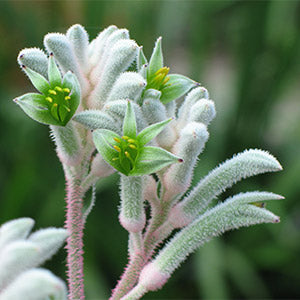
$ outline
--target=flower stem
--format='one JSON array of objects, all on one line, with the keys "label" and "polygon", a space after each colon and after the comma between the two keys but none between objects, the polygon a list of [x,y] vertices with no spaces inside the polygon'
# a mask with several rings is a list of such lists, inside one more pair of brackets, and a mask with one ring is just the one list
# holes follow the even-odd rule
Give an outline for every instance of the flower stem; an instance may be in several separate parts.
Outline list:
[{"label": "flower stem", "polygon": [[116,300],[120,299],[125,295],[133,288],[137,281],[140,273],[142,269],[145,264],[145,259],[144,255],[135,254],[130,261],[121,278],[114,290],[110,299],[111,300]]},{"label": "flower stem", "polygon": [[69,233],[66,249],[67,249],[67,270],[69,293],[68,300],[81,300],[85,299],[84,292],[83,264],[83,231],[84,227],[82,215],[82,209],[83,205],[82,194],[80,183],[81,183],[79,179],[74,178],[70,179],[67,179],[67,195],[66,199],[67,203],[66,220],[65,226]]}]

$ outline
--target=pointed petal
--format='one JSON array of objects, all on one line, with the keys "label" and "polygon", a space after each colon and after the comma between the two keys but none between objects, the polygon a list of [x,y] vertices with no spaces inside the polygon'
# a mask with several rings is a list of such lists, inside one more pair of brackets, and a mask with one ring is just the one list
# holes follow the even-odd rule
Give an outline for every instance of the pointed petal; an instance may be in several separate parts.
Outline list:
[{"label": "pointed petal", "polygon": [[53,56],[54,55],[50,54],[48,66],[48,75],[49,81],[51,85],[52,86],[61,85],[62,81],[61,73],[60,72],[57,66]]},{"label": "pointed petal", "polygon": [[27,67],[24,65],[22,65],[22,68],[29,78],[36,89],[41,92],[45,94],[47,93],[50,87],[48,82],[43,76]]},{"label": "pointed petal", "polygon": [[172,118],[166,120],[149,126],[140,132],[138,136],[137,137],[138,140],[141,145],[144,145],[151,141],[154,138],[165,128],[170,121],[172,121]]},{"label": "pointed petal", "polygon": [[29,93],[13,100],[23,109],[23,110],[26,114],[34,120],[43,124],[50,125],[54,125],[61,126],[61,123],[52,116],[45,103],[44,96],[39,94],[31,93]]},{"label": "pointed petal", "polygon": [[182,160],[176,156],[169,152],[161,148],[147,146],[142,148],[140,153],[136,161],[136,165],[132,170],[129,175],[134,176],[144,175],[154,173],[171,164],[174,163],[182,162]]},{"label": "pointed petal", "polygon": [[168,85],[161,90],[162,94],[161,99],[160,97],[161,102],[165,104],[174,100],[182,96],[188,92],[188,91],[194,87],[199,86],[199,83],[196,82],[192,80],[185,76],[177,74],[173,74],[169,75],[170,80],[168,81]]},{"label": "pointed petal", "polygon": [[113,138],[120,138],[118,135],[113,132],[109,130],[103,129],[98,129],[93,132],[93,140],[96,147],[98,151],[106,162],[108,163],[114,168],[120,172],[126,175],[128,175],[128,173],[122,166],[119,159],[118,158],[119,156],[117,151],[113,149],[111,145],[115,144]]},{"label": "pointed petal", "polygon": [[161,43],[162,38],[160,36],[157,40],[151,56],[149,63],[148,71],[148,75],[150,78],[154,75],[156,71],[163,67],[163,57]]},{"label": "pointed petal", "polygon": [[137,62],[137,71],[140,71],[145,64],[148,64],[148,62],[143,52],[142,45],[139,49],[138,53]]},{"label": "pointed petal", "polygon": [[136,120],[134,111],[132,105],[130,101],[128,101],[127,105],[127,109],[125,115],[123,126],[123,135],[135,138],[136,136]]}]

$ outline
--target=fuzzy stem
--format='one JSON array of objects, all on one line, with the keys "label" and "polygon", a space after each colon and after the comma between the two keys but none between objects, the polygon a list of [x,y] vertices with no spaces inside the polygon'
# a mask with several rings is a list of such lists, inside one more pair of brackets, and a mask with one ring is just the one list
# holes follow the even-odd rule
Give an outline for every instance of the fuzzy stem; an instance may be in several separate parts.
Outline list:
[{"label": "fuzzy stem", "polygon": [[138,254],[134,254],[126,269],[117,285],[113,291],[112,295],[110,299],[111,300],[118,300],[120,299],[130,291],[136,283],[139,277],[140,273],[146,262],[145,259],[144,255]]},{"label": "fuzzy stem", "polygon": [[147,290],[144,286],[139,284],[140,285],[135,286],[130,292],[120,299],[123,300],[136,300],[141,298],[147,291]]},{"label": "fuzzy stem", "polygon": [[81,300],[85,299],[84,292],[83,258],[83,231],[84,227],[82,215],[83,200],[82,199],[82,193],[80,185],[80,180],[76,179],[67,179],[67,196],[66,198],[67,204],[66,221],[65,226],[69,233],[66,249],[67,249],[67,270],[69,293],[68,300]]}]

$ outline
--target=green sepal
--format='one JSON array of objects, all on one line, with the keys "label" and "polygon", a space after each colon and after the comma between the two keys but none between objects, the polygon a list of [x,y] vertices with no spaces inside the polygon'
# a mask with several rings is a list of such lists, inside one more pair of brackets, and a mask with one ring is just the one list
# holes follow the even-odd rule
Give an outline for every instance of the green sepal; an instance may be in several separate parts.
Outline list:
[{"label": "green sepal", "polygon": [[45,102],[45,98],[43,95],[35,93],[28,93],[18,98],[14,99],[14,100],[22,109],[26,114],[34,120],[40,123],[48,125],[55,125],[59,126],[62,124],[52,116]]},{"label": "green sepal", "polygon": [[70,71],[69,71],[64,75],[63,80],[63,87],[69,88],[71,91],[71,99],[70,112],[69,112],[67,117],[64,121],[64,125],[68,123],[68,122],[72,117],[75,113],[80,103],[81,95],[80,85],[78,81],[76,76]]},{"label": "green sepal", "polygon": [[188,92],[194,87],[199,86],[199,83],[196,82],[192,80],[185,76],[177,74],[172,74],[168,76],[170,79],[165,87],[161,90],[162,94],[160,101],[165,104],[170,102],[182,96]]},{"label": "green sepal", "polygon": [[22,66],[22,67],[24,71],[28,76],[35,88],[39,91],[45,94],[47,93],[50,87],[50,86],[48,82],[43,76],[27,67],[23,65]]},{"label": "green sepal", "polygon": [[114,139],[115,138],[119,139],[121,137],[115,133],[109,130],[103,129],[98,129],[93,132],[93,140],[96,147],[98,151],[106,162],[108,163],[114,168],[120,172],[126,175],[128,175],[128,171],[124,169],[121,163],[119,158],[119,154],[116,150],[111,147],[117,144]]},{"label": "green sepal", "polygon": [[163,149],[157,147],[147,146],[142,148],[137,158],[135,166],[129,173],[130,176],[138,176],[150,174],[154,173],[171,164],[174,163],[182,162],[182,159]]},{"label": "green sepal", "polygon": [[148,67],[148,78],[151,79],[151,78],[155,73],[157,71],[161,68],[163,67],[163,58],[161,42],[161,38],[160,36],[157,40],[151,56]]},{"label": "green sepal", "polygon": [[147,58],[145,56],[143,52],[142,47],[140,47],[138,52],[137,61],[137,71],[140,71],[145,64],[148,64]]},{"label": "green sepal", "polygon": [[170,118],[168,119],[154,124],[149,126],[143,130],[138,134],[137,139],[138,140],[140,145],[145,145],[158,135],[166,126],[171,120],[172,122],[172,118]]},{"label": "green sepal", "polygon": [[48,75],[49,81],[52,87],[59,86],[61,86],[62,80],[61,74],[55,62],[54,58],[52,54],[50,54],[48,65]]},{"label": "green sepal", "polygon": [[136,120],[134,111],[132,105],[130,101],[128,101],[127,105],[127,109],[125,115],[123,125],[123,135],[126,136],[135,138],[136,136],[137,131],[136,126]]},{"label": "green sepal", "polygon": [[147,64],[143,64],[138,73],[145,79],[147,79],[148,66]]}]

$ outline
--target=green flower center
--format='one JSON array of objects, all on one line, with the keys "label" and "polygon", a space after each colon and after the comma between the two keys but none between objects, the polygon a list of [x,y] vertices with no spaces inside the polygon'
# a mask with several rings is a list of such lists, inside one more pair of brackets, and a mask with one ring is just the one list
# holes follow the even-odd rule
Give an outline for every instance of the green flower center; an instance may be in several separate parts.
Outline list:
[{"label": "green flower center", "polygon": [[152,89],[161,90],[165,87],[169,85],[167,84],[171,77],[167,76],[169,72],[169,68],[168,67],[164,67],[155,72],[153,77],[148,79],[150,80],[149,81],[146,87],[146,89]]},{"label": "green flower center", "polygon": [[114,138],[114,140],[118,143],[112,147],[116,150],[117,157],[113,158],[114,161],[119,160],[121,165],[128,173],[134,168],[136,159],[139,151],[139,144],[137,140],[127,136],[122,136],[122,138]]},{"label": "green flower center", "polygon": [[45,95],[45,99],[47,103],[50,112],[53,117],[57,120],[61,122],[65,122],[64,121],[69,113],[70,113],[71,109],[70,110],[71,91],[69,88],[59,87],[61,86],[56,86],[52,89],[48,89],[48,94]]}]

